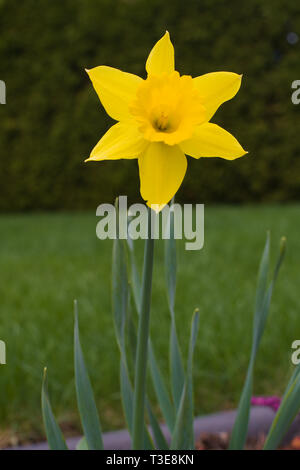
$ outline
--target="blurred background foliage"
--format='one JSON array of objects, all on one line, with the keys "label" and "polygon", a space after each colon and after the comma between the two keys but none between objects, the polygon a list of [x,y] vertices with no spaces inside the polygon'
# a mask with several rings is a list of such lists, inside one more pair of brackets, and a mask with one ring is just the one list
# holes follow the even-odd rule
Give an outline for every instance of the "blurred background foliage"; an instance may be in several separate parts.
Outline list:
[{"label": "blurred background foliage", "polygon": [[83,160],[112,122],[103,110],[84,70],[102,64],[107,64],[145,77],[144,63],[151,48],[168,28],[175,46],[177,70],[193,76],[212,71],[226,70],[244,74],[243,85],[236,99],[220,108],[213,120],[233,133],[250,153],[247,157],[231,162],[215,159],[189,160],[188,172],[178,196],[184,202],[280,202],[300,199],[300,144],[298,124],[300,108],[291,103],[291,82],[300,78],[299,43],[296,36],[289,34],[300,30],[299,5],[295,2],[285,2],[281,0],[252,0],[247,2],[219,0],[175,0],[168,2],[157,0],[38,0],[0,0],[0,77],[7,84],[7,104],[0,107],[1,132],[0,137],[0,211],[22,211],[44,209],[77,209],[94,208],[103,201],[112,201],[118,194],[127,194],[131,200],[139,200],[137,161],[127,161],[84,164]]}]

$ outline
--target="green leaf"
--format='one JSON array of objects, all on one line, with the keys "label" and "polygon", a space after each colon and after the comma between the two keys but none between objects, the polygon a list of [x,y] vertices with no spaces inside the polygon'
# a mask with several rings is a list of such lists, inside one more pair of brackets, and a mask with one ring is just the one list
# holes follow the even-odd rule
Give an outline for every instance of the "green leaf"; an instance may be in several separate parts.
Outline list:
[{"label": "green leaf", "polygon": [[199,322],[199,312],[197,308],[194,313],[192,321],[191,332],[190,337],[187,370],[186,378],[178,411],[170,448],[173,450],[187,450],[189,449],[194,450],[194,423],[193,400],[193,383],[192,379],[193,363],[193,356],[198,332]]},{"label": "green leaf", "polygon": [[[123,241],[119,239],[119,227],[117,227],[117,236],[113,243],[112,270],[112,302],[114,323],[117,341],[121,356],[120,361],[120,381],[122,402],[126,420],[130,434],[132,431],[132,413],[133,407],[132,403],[133,399],[133,394],[128,372],[128,367],[125,344],[125,328],[127,319],[129,298],[128,288],[127,265]],[[118,221],[118,200],[116,200],[115,206],[117,219]]]},{"label": "green leaf", "polygon": [[131,285],[133,293],[133,295],[137,311],[140,312],[141,300],[141,285],[139,273],[137,267],[133,240],[129,237],[128,233],[127,243],[129,254],[131,271]]},{"label": "green leaf", "polygon": [[264,450],[269,450],[276,449],[280,444],[282,440],[289,428],[297,414],[299,410],[300,406],[300,375],[298,370],[295,376],[294,380],[287,388],[284,395],[281,405],[278,410],[274,419],[266,440],[264,447]]},{"label": "green leaf", "polygon": [[42,393],[41,397],[42,401],[42,410],[43,420],[47,438],[48,443],[51,450],[68,450],[66,443],[59,427],[53,414],[48,394],[47,374],[47,370],[45,367],[44,371],[42,387]]},{"label": "green leaf", "polygon": [[175,412],[174,407],[170,399],[163,377],[159,368],[157,362],[153,348],[152,344],[153,343],[149,342],[149,363],[151,375],[152,380],[155,392],[160,406],[163,416],[170,431],[172,433],[175,423]]},{"label": "green leaf", "polygon": [[[290,379],[286,388],[286,389],[285,393],[289,390],[292,385],[297,377],[300,375],[300,362],[294,369],[294,371]],[[286,397],[284,396],[286,395],[284,393],[283,398]]]},{"label": "green leaf", "polygon": [[176,411],[178,411],[180,404],[185,378],[181,352],[178,340],[176,326],[175,313],[174,309],[175,305],[176,285],[176,273],[177,269],[176,256],[176,241],[174,237],[174,214],[173,210],[174,200],[173,198],[170,208],[168,224],[169,230],[169,236],[165,241],[165,272],[166,278],[168,303],[171,316],[170,352],[170,366],[171,374],[172,394]]},{"label": "green leaf", "polygon": [[76,447],[76,450],[81,450],[81,451],[85,450],[89,450],[87,442],[85,437],[82,437],[78,443]]},{"label": "green leaf", "polygon": [[[149,357],[149,364],[151,377],[155,392],[164,418],[171,434],[173,430],[175,422],[175,410],[168,393],[166,385],[157,362],[151,339],[150,337],[149,342],[149,347],[148,351]],[[129,256],[130,264],[129,268],[131,275],[131,285],[137,313],[140,314],[140,300],[141,296],[140,293],[141,285],[137,267],[134,249],[134,242],[128,237]],[[128,324],[130,339],[130,344],[133,357],[135,359],[136,339],[136,332],[134,328],[134,324],[131,316],[128,320]]]},{"label": "green leaf", "polygon": [[[123,406],[125,410],[126,415],[131,418],[132,412],[132,404],[133,398],[132,389],[128,375],[128,371],[122,360],[121,368],[122,366],[121,375],[121,383],[123,383],[122,390],[122,397],[126,395],[126,400],[123,401]],[[147,397],[146,398],[146,405],[150,422],[155,438],[156,443],[159,443],[159,448],[163,448],[161,446],[163,442],[164,437],[161,432],[160,427],[152,411],[151,406]],[[130,348],[133,360],[134,360],[136,352],[136,331],[135,326],[133,320],[129,314],[127,320],[127,325],[130,329]],[[161,388],[161,393],[164,394],[164,385],[162,381],[162,377],[160,376],[160,372],[157,368],[154,373],[157,381],[156,386]],[[154,355],[150,342],[149,345],[149,360],[150,364],[154,367],[156,366],[156,362],[154,357],[150,358],[150,357]],[[147,437],[146,433],[145,435],[147,440],[146,443],[148,449],[151,441],[150,436]],[[130,430],[132,424],[130,420],[130,424],[128,419],[125,420],[129,423]],[[164,447],[168,444],[164,441]],[[164,398],[168,401],[168,396]],[[130,309],[127,311],[131,312]]]},{"label": "green leaf", "polygon": [[143,270],[141,294],[141,304],[138,327],[137,340],[134,382],[133,420],[133,450],[143,449],[143,433],[145,413],[146,395],[146,386],[147,364],[148,349],[150,325],[150,314],[153,270],[154,254],[154,240],[151,235],[151,209],[148,207],[148,235],[145,241]]},{"label": "green leaf", "polygon": [[270,241],[270,235],[268,231],[266,241],[262,257],[260,263],[258,275],[256,294],[254,314],[254,332],[257,327],[256,323],[259,322],[260,315],[262,307],[264,302],[267,285],[269,271]]},{"label": "green leaf", "polygon": [[[133,390],[129,376],[126,363],[124,363],[124,358],[121,357],[120,368],[120,372],[121,394],[123,407],[128,428],[130,434],[132,437],[133,427]],[[150,435],[145,425],[144,430],[144,444],[146,450],[153,450],[154,447]]]},{"label": "green leaf", "polygon": [[[113,244],[112,277],[112,297],[113,313],[116,335],[120,353],[120,381],[122,404],[129,432],[132,437],[133,430],[133,388],[129,377],[127,356],[126,351],[126,342],[125,329],[129,322],[131,328],[129,341],[133,351],[136,347],[136,341],[134,327],[130,314],[129,303],[130,305],[130,299],[128,285],[127,261],[124,241],[119,239],[117,229],[117,236]],[[145,448],[149,450],[154,448],[147,429],[144,427],[144,436]],[[118,205],[116,201],[116,213],[118,216]],[[136,356],[134,351],[133,358]]]},{"label": "green leaf", "polygon": [[253,385],[253,375],[256,356],[265,327],[269,311],[274,286],[285,252],[285,241],[281,238],[280,252],[269,288],[267,284],[269,271],[269,261],[270,239],[268,234],[260,265],[258,278],[253,327],[253,333],[251,354],[244,386],[239,404],[235,422],[231,436],[229,449],[238,450],[243,449],[247,437],[250,409],[251,400]]},{"label": "green leaf", "polygon": [[132,425],[133,403],[133,393],[131,384],[128,373],[127,367],[125,363],[123,358],[121,358],[120,363],[120,375],[121,395],[124,413],[125,413],[125,417],[130,434],[132,434]]},{"label": "green leaf", "polygon": [[112,297],[113,315],[117,340],[120,349],[125,350],[125,338],[124,331],[126,320],[128,304],[128,288],[127,265],[126,254],[124,248],[124,241],[116,238],[113,244],[112,276]]},{"label": "green leaf", "polygon": [[175,317],[173,313],[171,323],[170,346],[170,364],[171,376],[172,394],[175,406],[175,410],[179,411],[178,410],[180,403],[183,389],[185,381],[185,377],[182,359],[182,356],[178,340],[175,321]]},{"label": "green leaf", "polygon": [[102,450],[103,446],[102,433],[97,409],[91,384],[85,364],[80,342],[78,322],[77,304],[76,300],[74,304],[75,314],[74,341],[74,357],[75,377],[75,381],[78,407],[85,438],[89,449],[92,450]]},{"label": "green leaf", "polygon": [[153,433],[154,440],[156,445],[156,449],[163,450],[167,450],[169,449],[168,444],[166,440],[158,422],[151,408],[150,404],[147,399],[146,402],[146,406],[151,428]]},{"label": "green leaf", "polygon": [[167,294],[170,311],[174,311],[176,290],[176,273],[177,269],[176,246],[176,241],[174,237],[174,211],[173,213],[174,199],[170,205],[169,219],[167,227],[168,227],[169,236],[165,242],[165,270],[167,289]]},{"label": "green leaf", "polygon": [[249,364],[245,382],[241,397],[239,403],[237,414],[231,436],[230,442],[229,449],[234,450],[238,450],[243,449],[247,435],[248,429],[249,416],[251,399],[252,394],[253,378],[253,359]]}]

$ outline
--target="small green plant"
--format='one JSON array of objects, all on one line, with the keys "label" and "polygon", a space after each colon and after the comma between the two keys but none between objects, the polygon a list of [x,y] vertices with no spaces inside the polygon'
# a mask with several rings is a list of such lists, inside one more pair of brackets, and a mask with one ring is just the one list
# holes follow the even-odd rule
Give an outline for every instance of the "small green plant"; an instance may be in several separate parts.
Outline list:
[{"label": "small green plant", "polygon": [[[166,284],[170,316],[170,346],[169,353],[171,394],[160,370],[150,335],[148,337],[146,350],[141,352],[139,344],[145,337],[145,323],[140,324],[146,301],[150,311],[150,296],[145,300],[145,290],[149,281],[149,245],[151,239],[145,241],[145,252],[143,278],[140,280],[136,259],[133,239],[122,240],[117,237],[114,241],[112,267],[112,304],[116,338],[120,353],[120,381],[121,395],[124,413],[134,449],[167,449],[180,450],[194,449],[193,374],[193,355],[197,336],[200,312],[196,310],[192,316],[187,364],[184,363],[177,335],[175,312],[176,274],[176,247],[174,237],[174,218],[170,210],[170,239],[165,241],[165,262]],[[243,449],[247,435],[255,359],[266,324],[274,286],[285,252],[285,238],[281,240],[278,259],[271,280],[269,260],[270,239],[268,234],[260,265],[257,287],[253,326],[253,336],[251,354],[244,387],[239,404],[237,416],[230,443],[230,449]],[[77,304],[75,300],[74,353],[74,364],[77,401],[84,436],[77,447],[81,450],[103,449],[102,431],[92,389],[82,351],[79,334]],[[281,406],[276,415],[265,444],[265,449],[277,448],[300,406],[300,366],[297,366],[286,389]],[[45,369],[42,390],[42,409],[44,424],[50,449],[66,450],[67,446],[52,411],[48,395],[47,378]],[[157,401],[154,408],[158,406],[171,434],[171,441],[167,442],[147,393],[145,376],[148,368]],[[142,429],[138,441],[136,433],[141,421]],[[145,387],[137,387],[137,380],[141,380]],[[136,330],[136,319],[140,326]],[[141,371],[142,365],[144,370],[141,378]]]}]

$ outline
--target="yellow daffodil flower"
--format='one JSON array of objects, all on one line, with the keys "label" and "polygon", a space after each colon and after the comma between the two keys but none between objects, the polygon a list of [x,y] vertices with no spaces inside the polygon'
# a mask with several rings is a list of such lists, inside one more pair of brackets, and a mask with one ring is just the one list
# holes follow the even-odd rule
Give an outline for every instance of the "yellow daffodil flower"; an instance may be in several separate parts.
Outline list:
[{"label": "yellow daffodil flower", "polygon": [[106,66],[99,66],[87,71],[95,89],[107,113],[119,123],[112,126],[96,145],[87,161],[94,161],[138,158],[141,195],[148,205],[161,208],[170,201],[181,185],[187,168],[186,154],[197,159],[201,157],[219,157],[232,160],[242,156],[247,153],[230,133],[209,121],[222,103],[234,97],[241,85],[241,75],[228,72],[220,72],[210,73],[194,78],[190,76],[180,76],[174,67],[174,49],[168,32],[155,44],[146,62],[147,77],[145,80],[135,75]]}]

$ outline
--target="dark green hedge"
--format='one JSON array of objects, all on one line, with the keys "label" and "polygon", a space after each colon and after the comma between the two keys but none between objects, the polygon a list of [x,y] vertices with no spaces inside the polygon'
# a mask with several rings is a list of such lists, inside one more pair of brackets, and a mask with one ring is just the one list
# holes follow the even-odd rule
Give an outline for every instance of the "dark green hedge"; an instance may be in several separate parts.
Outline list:
[{"label": "dark green hedge", "polygon": [[288,44],[287,35],[292,30],[300,35],[300,11],[297,3],[283,0],[251,0],[247,2],[223,0],[25,0],[0,0],[0,79],[5,80],[7,87],[7,105],[0,105],[0,153],[1,157],[0,180],[0,210],[63,209],[95,208],[100,202],[113,200],[118,194],[128,194],[131,199],[139,200],[137,161],[124,161],[84,164],[83,160],[100,137],[112,122],[103,110],[84,70],[100,64],[106,64],[144,76],[145,59],[154,42],[168,29],[175,45],[177,67],[180,72],[195,75],[218,70],[228,70],[244,74],[243,86],[236,99],[222,106],[214,120],[233,133],[250,153],[245,158],[232,162],[215,159],[190,160],[188,172],[180,192],[180,198],[185,201],[212,202],[284,201],[298,199],[300,194],[300,148],[299,127],[300,107],[291,104],[291,81],[300,78],[300,41],[294,45]]}]

